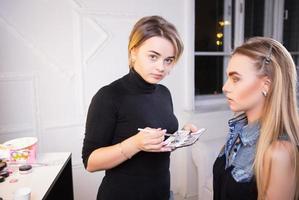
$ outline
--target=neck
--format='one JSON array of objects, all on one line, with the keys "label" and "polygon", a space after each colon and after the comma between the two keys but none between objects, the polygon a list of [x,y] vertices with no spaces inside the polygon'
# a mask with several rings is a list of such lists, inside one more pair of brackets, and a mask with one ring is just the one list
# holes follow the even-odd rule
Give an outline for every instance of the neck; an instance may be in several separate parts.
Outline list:
[{"label": "neck", "polygon": [[129,80],[130,87],[137,91],[142,92],[149,93],[154,92],[156,88],[156,84],[152,84],[147,82],[132,68],[131,68],[129,73],[127,77],[128,77],[128,82]]},{"label": "neck", "polygon": [[247,117],[248,123],[249,124],[251,124],[259,120],[262,114],[262,106],[258,107],[254,109],[249,110],[245,112]]}]

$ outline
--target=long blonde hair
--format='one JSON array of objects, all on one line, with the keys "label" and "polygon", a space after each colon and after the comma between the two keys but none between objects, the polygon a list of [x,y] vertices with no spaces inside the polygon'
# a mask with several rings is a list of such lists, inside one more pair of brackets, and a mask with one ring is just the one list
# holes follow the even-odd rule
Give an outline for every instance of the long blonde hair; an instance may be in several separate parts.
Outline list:
[{"label": "long blonde hair", "polygon": [[261,76],[267,76],[271,81],[270,89],[266,97],[264,108],[260,121],[261,123],[261,127],[259,139],[257,146],[254,164],[255,177],[256,177],[258,193],[258,199],[264,199],[269,182],[270,176],[269,169],[265,169],[264,163],[265,159],[265,154],[272,144],[280,138],[283,134],[287,134],[288,138],[292,145],[292,152],[296,177],[296,187],[295,198],[298,199],[299,194],[299,182],[298,149],[297,149],[299,142],[299,120],[297,108],[296,89],[297,76],[295,64],[290,54],[283,45],[274,39],[263,37],[253,37],[239,47],[234,50],[233,54],[242,54],[255,60],[255,65]]}]

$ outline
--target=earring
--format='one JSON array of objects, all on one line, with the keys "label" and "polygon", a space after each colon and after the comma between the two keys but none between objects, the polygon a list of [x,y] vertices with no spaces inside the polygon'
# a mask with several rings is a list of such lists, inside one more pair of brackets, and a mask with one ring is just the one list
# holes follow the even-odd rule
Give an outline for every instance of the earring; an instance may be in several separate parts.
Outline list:
[{"label": "earring", "polygon": [[266,97],[267,96],[267,92],[266,91],[262,91],[263,96]]}]

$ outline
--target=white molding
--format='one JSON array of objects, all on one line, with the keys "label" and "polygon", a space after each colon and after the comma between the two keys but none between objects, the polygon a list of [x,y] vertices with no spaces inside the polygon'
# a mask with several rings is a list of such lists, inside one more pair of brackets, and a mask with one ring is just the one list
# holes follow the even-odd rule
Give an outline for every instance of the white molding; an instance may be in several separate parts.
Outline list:
[{"label": "white molding", "polygon": [[87,111],[86,106],[85,98],[86,94],[85,87],[85,81],[84,77],[85,71],[85,65],[83,57],[82,37],[82,18],[80,14],[74,10],[73,11],[73,25],[74,29],[73,34],[74,42],[73,40],[74,50],[74,64],[80,75],[79,77],[78,75],[78,80],[80,84],[80,89],[78,86],[78,94],[81,100],[80,103],[80,109],[82,113],[83,116],[85,116]]},{"label": "white molding", "polygon": [[282,43],[283,41],[283,25],[284,17],[283,19],[284,11],[284,0],[274,0],[274,9],[273,22],[274,27],[273,34],[273,38],[277,40]]},{"label": "white molding", "polygon": [[228,26],[224,26],[223,34],[224,34],[224,46],[223,52],[224,50],[223,61],[223,72],[222,79],[223,81],[222,83],[223,85],[226,79],[226,71],[229,60],[229,56],[231,55],[232,47],[231,48],[232,39],[231,35],[232,31],[232,11],[233,13],[232,6],[232,0],[225,0],[224,3],[224,21],[229,21],[231,24]]},{"label": "white molding", "polygon": [[[82,95],[82,102],[84,113],[86,114],[89,103],[90,102],[86,102],[85,98],[87,96],[86,85],[86,75],[89,63],[93,61],[98,54],[109,44],[113,37],[113,35],[98,19],[103,20],[108,19],[119,20],[123,20],[131,22],[139,17],[144,15],[138,14],[122,12],[108,12],[100,10],[84,8],[78,6],[74,8],[74,12],[73,16],[75,32],[74,35],[74,44],[77,50],[74,54],[76,55],[76,64],[80,69],[81,77],[80,75],[80,80],[82,83],[81,93]],[[98,29],[98,33],[105,33],[107,37],[103,41],[95,45],[92,49],[88,51],[87,55],[84,55],[84,51],[83,46],[84,42],[83,27],[84,20],[89,21],[96,32]]]},{"label": "white molding", "polygon": [[45,131],[50,131],[62,129],[68,128],[72,128],[85,126],[85,123],[83,119],[78,119],[77,121],[68,123],[53,122],[49,123],[48,121],[46,124],[45,122],[43,127]]},{"label": "white molding", "polygon": [[21,123],[23,124],[5,125],[1,125],[0,128],[0,134],[1,136],[6,135],[22,133],[27,132],[31,132],[35,133],[38,131],[36,131],[34,126],[31,125],[33,124],[25,123]]},{"label": "white molding", "polygon": [[41,137],[40,130],[40,118],[39,114],[40,114],[38,99],[37,79],[35,75],[34,74],[16,73],[3,73],[1,74],[0,75],[0,82],[14,82],[27,81],[31,82],[34,97],[33,95],[34,102],[33,105],[35,106],[34,115],[34,119],[35,127],[30,124],[24,123],[21,124],[7,125],[0,127],[0,134],[3,135],[15,133],[13,134],[30,131],[36,132],[35,133],[40,140]]},{"label": "white molding", "polygon": [[[80,168],[85,169],[83,164],[82,163],[82,162],[72,162],[72,168],[75,169],[79,169]],[[71,160],[73,161],[73,159]]]},{"label": "white molding", "polygon": [[[104,25],[99,23],[99,22],[96,18],[100,16],[101,20],[106,19],[125,20],[129,22],[136,19],[140,16],[142,16],[145,14],[141,14],[122,12],[112,12],[95,9],[83,8],[75,8],[76,12],[77,12],[81,19],[80,20],[81,26],[79,27],[80,29],[81,34],[80,41],[81,39],[81,44],[83,44],[84,40],[82,33],[83,33],[82,22],[83,24],[83,18],[85,18],[85,20],[89,21],[91,26],[93,26],[95,31],[98,31],[98,33],[105,33],[106,37],[102,42],[96,45],[87,54],[87,56],[83,55],[84,57],[85,67],[87,67],[88,63],[91,62],[98,53],[107,46],[112,39],[113,35]],[[83,48],[81,45],[81,50],[83,53]]]},{"label": "white molding", "polygon": [[85,15],[92,16],[92,15],[99,16],[107,18],[125,19],[129,19],[133,20],[139,17],[144,16],[148,14],[150,15],[154,14],[152,12],[148,13],[144,12],[140,13],[121,12],[117,12],[104,10],[97,9],[83,8],[76,8],[77,12],[81,14],[81,15]]},{"label": "white molding", "polygon": [[[94,30],[98,32],[98,34],[103,33],[105,34],[105,36],[104,40],[97,44],[95,44],[93,48],[92,47],[85,57],[84,52],[83,53],[84,58],[83,56],[84,61],[86,64],[87,67],[88,65],[88,63],[92,61],[98,54],[98,53],[108,45],[112,38],[112,33],[102,25],[97,22],[97,20],[92,17],[88,16],[81,16],[86,18],[87,22],[89,22],[92,27],[93,25]],[[83,29],[81,25],[81,33],[83,33]],[[82,37],[82,43],[84,42],[83,35]],[[81,18],[81,23],[83,23],[83,21]]]},{"label": "white molding", "polygon": [[185,65],[186,67],[184,71],[184,76],[185,76],[184,80],[186,80],[184,84],[185,91],[184,97],[185,95],[184,102],[184,107],[182,107],[186,110],[194,110],[194,95],[195,87],[194,78],[195,69],[194,58],[194,54],[195,46],[194,48],[195,32],[195,9],[194,11],[195,4],[195,0],[186,0],[184,4],[184,13],[186,13],[185,17],[184,18],[184,36],[185,42],[184,40],[185,46],[184,50],[185,58]]},{"label": "white molding", "polygon": [[68,0],[73,7],[74,8],[78,9],[79,8],[86,7],[87,6],[86,3],[82,2],[84,1],[78,0]]},{"label": "white molding", "polygon": [[33,52],[33,54],[40,58],[44,63],[48,63],[44,66],[48,66],[50,70],[53,70],[63,75],[67,78],[70,79],[73,77],[74,73],[67,70],[66,71],[67,67],[65,67],[52,57],[45,52],[32,41],[26,37],[24,33],[23,33],[12,23],[7,20],[0,12],[0,25],[1,25],[7,29],[15,38],[19,40],[27,47]]},{"label": "white molding", "polygon": [[263,35],[268,37],[272,37],[273,35],[273,29],[274,23],[273,25],[274,8],[274,1],[272,0],[265,0],[264,11],[264,22]]},{"label": "white molding", "polygon": [[0,81],[29,81],[27,80],[31,81],[35,79],[35,75],[34,74],[22,73],[1,73],[0,76]]},{"label": "white molding", "polygon": [[245,6],[245,0],[236,0],[235,5],[235,23],[234,38],[235,36],[234,43],[234,47],[232,48],[235,48],[241,45],[244,41],[244,30]]},{"label": "white molding", "polygon": [[175,193],[174,196],[174,200],[198,200],[198,195],[196,195],[188,196],[184,197],[177,193]]}]

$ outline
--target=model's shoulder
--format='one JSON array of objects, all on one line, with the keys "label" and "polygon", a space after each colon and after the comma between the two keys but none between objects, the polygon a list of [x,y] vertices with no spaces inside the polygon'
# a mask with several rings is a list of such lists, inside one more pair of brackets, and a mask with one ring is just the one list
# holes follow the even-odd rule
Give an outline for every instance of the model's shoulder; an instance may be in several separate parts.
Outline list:
[{"label": "model's shoulder", "polygon": [[279,164],[292,164],[293,162],[294,155],[296,151],[294,151],[294,146],[290,141],[286,140],[277,140],[273,142],[272,143],[269,148],[266,152],[265,157],[273,162]]}]

